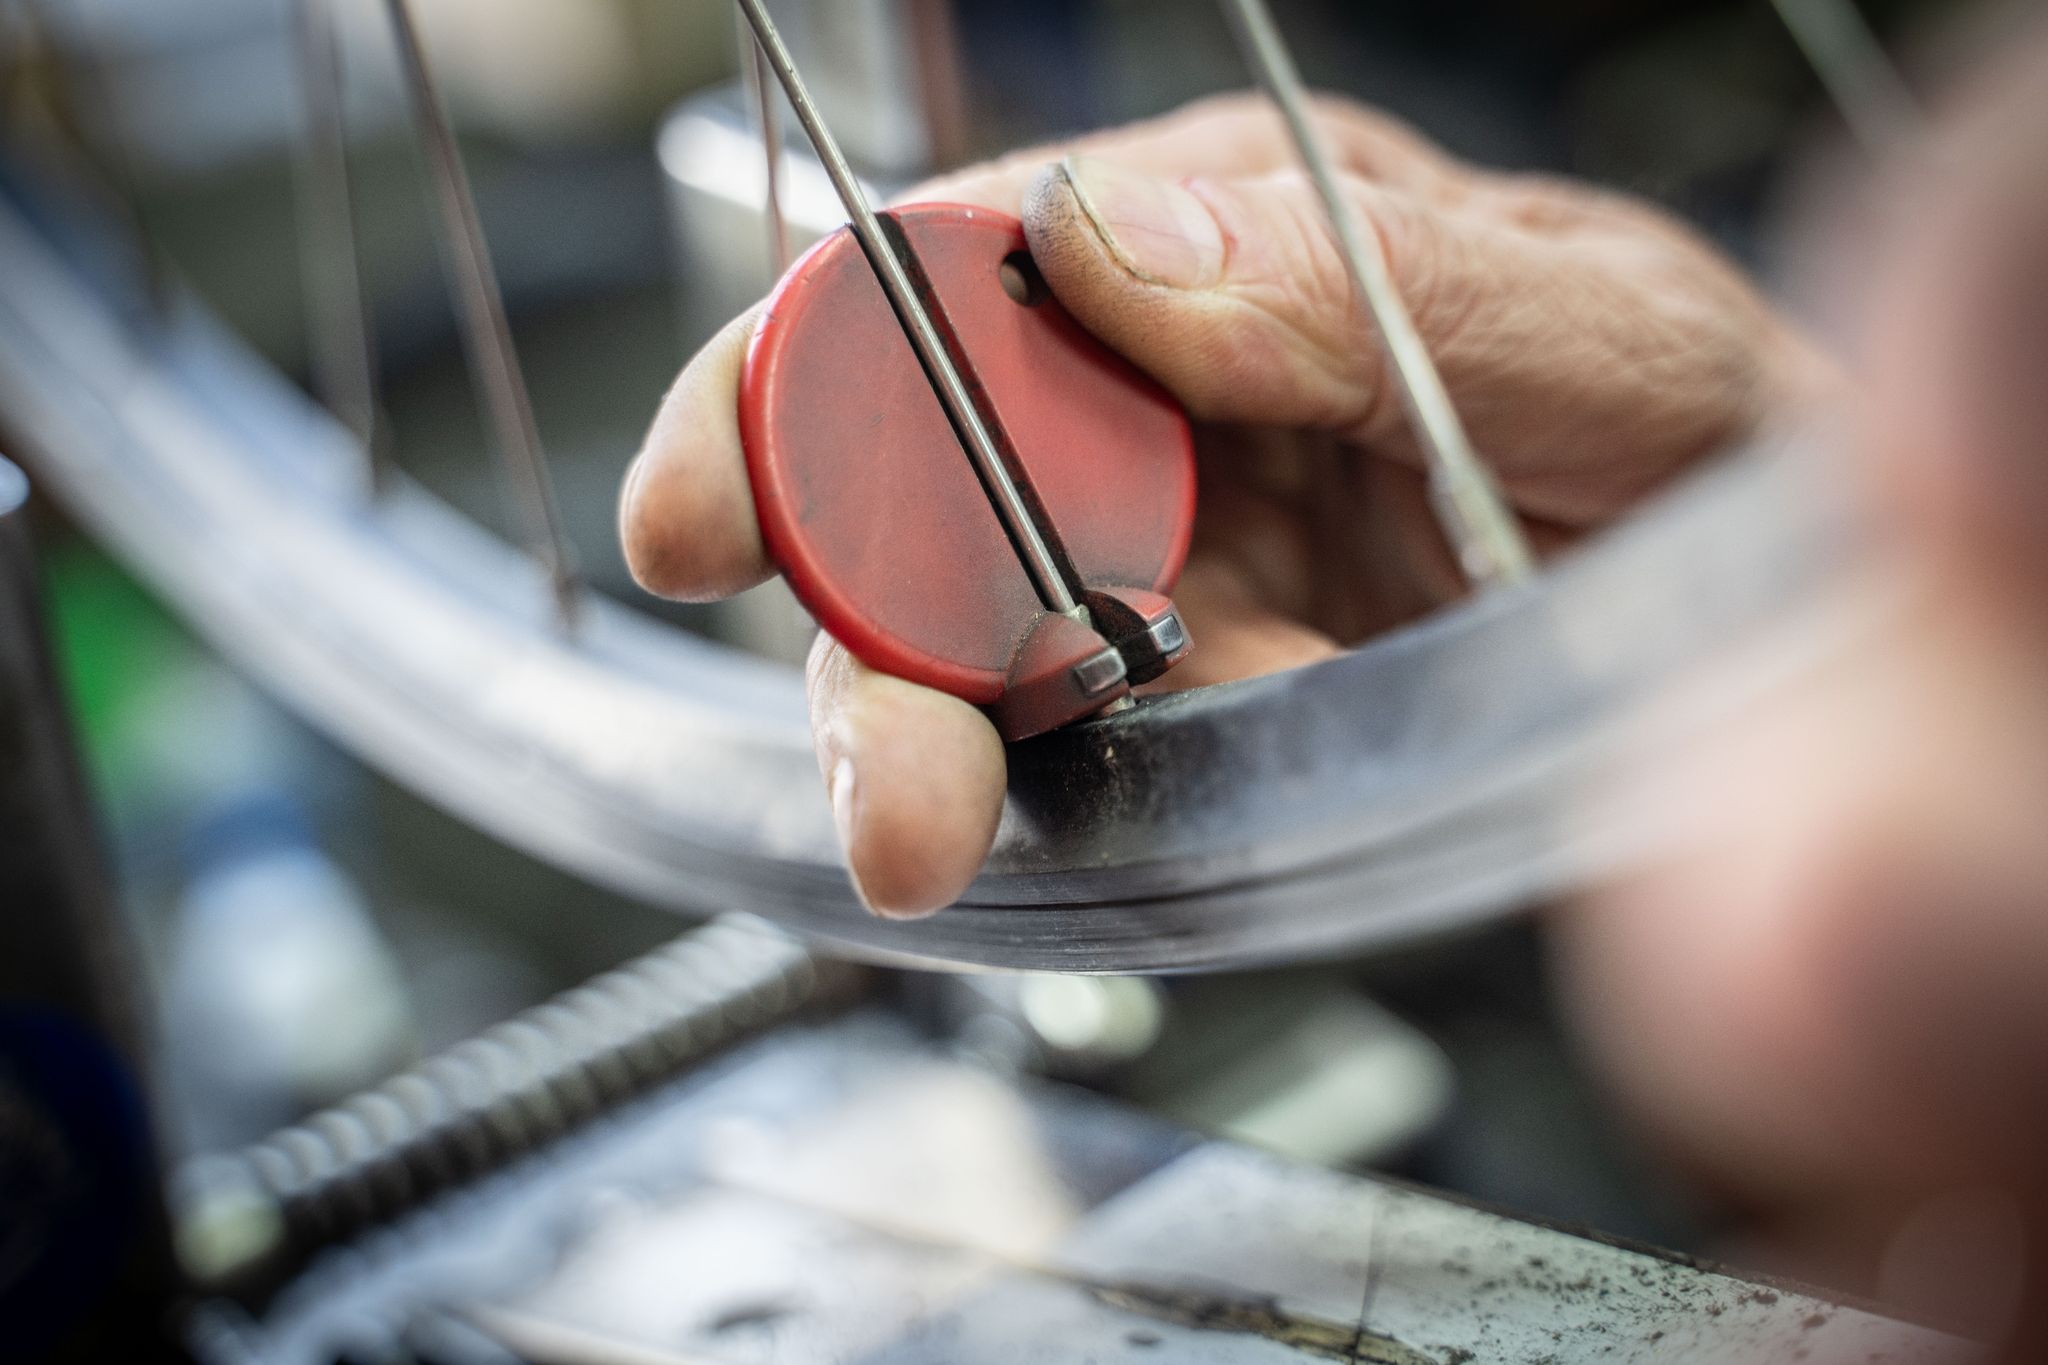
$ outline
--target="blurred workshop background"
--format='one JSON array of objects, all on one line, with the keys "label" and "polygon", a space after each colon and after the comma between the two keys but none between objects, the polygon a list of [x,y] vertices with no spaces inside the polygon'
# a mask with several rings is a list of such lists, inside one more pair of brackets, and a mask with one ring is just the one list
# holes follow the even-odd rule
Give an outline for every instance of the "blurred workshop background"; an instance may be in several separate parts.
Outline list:
[{"label": "blurred workshop background", "polygon": [[[500,845],[370,771],[254,690],[84,537],[43,526],[51,610],[121,876],[156,989],[173,1150],[190,1154],[238,1145],[674,934],[674,917],[602,892]],[[1641,1161],[1581,1075],[1545,998],[1539,930],[1524,923],[1354,966],[1185,981],[905,979],[911,1005],[992,1063],[1079,1079],[1175,1118],[1317,1161],[1390,1170],[1488,1200],[1687,1248],[1712,1235],[1711,1217]],[[661,393],[693,348],[768,276],[756,237],[722,253],[704,248],[704,193],[758,193],[753,162],[719,169],[716,129],[739,117],[734,12],[723,0],[418,0],[417,12],[461,133],[577,553],[598,588],[682,622],[786,652],[786,620],[662,607],[631,588],[612,533],[613,492]],[[1669,204],[1769,279],[1793,172],[1842,138],[1837,116],[1767,0],[1286,0],[1275,5],[1313,83],[1388,107],[1461,155],[1493,165],[1572,173]],[[302,118],[285,5],[273,0],[18,0],[0,4],[11,118],[49,86],[109,180],[126,187],[164,263],[287,373],[310,365],[292,177]],[[809,7],[848,138],[878,184],[903,184],[935,165],[1152,113],[1245,81],[1215,7],[1182,0],[837,0]],[[396,464],[484,525],[510,532],[444,286],[430,198],[380,4],[340,4],[354,192],[388,448]],[[893,24],[927,24],[948,53],[921,88],[850,40]],[[1953,15],[1953,5],[1872,0],[1867,15],[1889,40]],[[941,119],[894,118],[911,98]]]}]

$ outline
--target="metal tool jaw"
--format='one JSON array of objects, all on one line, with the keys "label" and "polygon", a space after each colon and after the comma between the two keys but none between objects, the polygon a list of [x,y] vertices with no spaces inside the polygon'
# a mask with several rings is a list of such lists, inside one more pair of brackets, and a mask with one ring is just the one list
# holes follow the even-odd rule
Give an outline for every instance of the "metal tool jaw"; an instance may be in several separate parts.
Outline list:
[{"label": "metal tool jaw", "polygon": [[740,392],[740,427],[764,541],[796,594],[821,625],[870,666],[984,706],[1006,739],[1026,738],[1105,709],[1182,659],[1191,642],[1168,595],[1186,558],[1196,498],[1192,435],[1187,416],[1163,390],[1083,330],[1042,285],[1016,218],[980,207],[927,203],[892,211],[881,218],[1059,568],[1076,611],[1056,611],[1032,578],[858,242],[844,229],[820,242],[794,266],[771,297],[747,359]]}]

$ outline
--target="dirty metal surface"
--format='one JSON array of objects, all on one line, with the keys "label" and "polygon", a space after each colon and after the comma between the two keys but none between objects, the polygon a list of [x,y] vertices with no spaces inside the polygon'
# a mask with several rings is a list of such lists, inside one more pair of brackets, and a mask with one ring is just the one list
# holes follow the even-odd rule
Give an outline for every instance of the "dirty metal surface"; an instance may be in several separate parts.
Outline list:
[{"label": "dirty metal surface", "polygon": [[1082,1283],[1143,1286],[1120,1293],[1084,1294],[1037,1278],[1007,1278],[960,1312],[974,1327],[954,1357],[941,1352],[886,1354],[878,1360],[935,1365],[943,1358],[1007,1363],[1051,1359],[1022,1344],[1028,1339],[1086,1341],[1098,1365],[1169,1361],[1219,1365],[1335,1360],[1394,1365],[1564,1365],[1568,1362],[1825,1362],[1829,1365],[1927,1365],[1970,1357],[1961,1342],[1804,1294],[1473,1208],[1426,1192],[1288,1164],[1234,1145],[1204,1144],[1104,1205],[1061,1250],[1059,1262]]},{"label": "dirty metal surface", "polygon": [[431,1315],[453,1315],[532,1361],[670,1365],[1051,1365],[1291,1365],[1327,1360],[1397,1365],[1562,1365],[1572,1362],[1813,1362],[1817,1365],[1938,1365],[1967,1358],[1963,1343],[1854,1308],[1465,1206],[1424,1192],[1300,1165],[1186,1133],[1083,1093],[1018,1084],[932,1052],[893,1021],[873,1016],[781,1035],[538,1163],[316,1267],[264,1322],[237,1329],[239,1359],[311,1365],[345,1344],[364,1352]]}]

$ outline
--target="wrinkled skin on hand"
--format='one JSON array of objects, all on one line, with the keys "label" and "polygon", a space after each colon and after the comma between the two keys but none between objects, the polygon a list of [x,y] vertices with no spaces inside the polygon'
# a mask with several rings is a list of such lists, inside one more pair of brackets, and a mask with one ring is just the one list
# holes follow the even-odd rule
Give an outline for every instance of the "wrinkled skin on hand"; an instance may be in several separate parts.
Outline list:
[{"label": "wrinkled skin on hand", "polygon": [[[1040,271],[1074,317],[1169,388],[1199,421],[1200,509],[1189,564],[1175,593],[1197,648],[1161,685],[1184,688],[1308,663],[1449,598],[1460,585],[1426,505],[1423,472],[1369,320],[1354,298],[1319,205],[1276,117],[1262,102],[1236,97],[1204,102],[1157,121],[1017,155],[922,188],[910,197],[974,203],[1021,215]],[[1540,551],[1563,546],[1824,380],[1825,368],[1769,311],[1739,274],[1680,225],[1643,204],[1556,180],[1494,173],[1459,164],[1388,118],[1329,101],[1318,112],[1343,169],[1343,189],[1369,225],[1480,451],[1490,460]],[[986,858],[1002,806],[1004,750],[984,716],[960,700],[874,672],[822,637],[808,669],[815,736],[855,886],[873,910],[898,916],[928,913],[956,900]],[[734,321],[690,363],[666,399],[622,498],[621,531],[635,576],[654,592],[695,601],[732,594],[769,576],[736,430],[736,387],[755,314]]]}]

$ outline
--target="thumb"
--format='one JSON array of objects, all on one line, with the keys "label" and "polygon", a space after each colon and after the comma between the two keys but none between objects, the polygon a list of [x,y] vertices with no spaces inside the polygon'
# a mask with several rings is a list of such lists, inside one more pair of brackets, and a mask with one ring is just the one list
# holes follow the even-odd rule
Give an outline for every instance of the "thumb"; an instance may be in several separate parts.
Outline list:
[{"label": "thumb", "polygon": [[[1385,434],[1380,427],[1397,421],[1369,321],[1359,306],[1311,186],[1299,172],[1236,180],[1161,178],[1095,158],[1070,157],[1044,171],[1025,199],[1024,219],[1035,261],[1059,299],[1083,324],[1166,385],[1198,418],[1319,427],[1364,440]],[[1421,276],[1442,248],[1443,222],[1398,193],[1352,179],[1348,185],[1412,308]]]},{"label": "thumb", "polygon": [[[1800,350],[1738,274],[1685,231],[1650,211],[1509,181],[1453,200],[1349,176],[1339,182],[1363,221],[1469,429],[1523,512],[1570,528],[1597,525],[1678,469],[1753,425],[1779,389],[1777,361]],[[1395,459],[1418,459],[1375,327],[1356,297],[1313,185],[1299,169],[1250,178],[1159,178],[1096,159],[1071,157],[1042,173],[1024,202],[1024,224],[1037,265],[1063,304],[1085,326],[1159,380],[1200,419],[1317,428]]]}]

